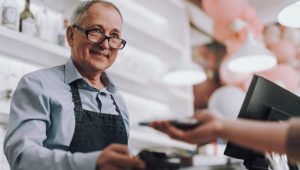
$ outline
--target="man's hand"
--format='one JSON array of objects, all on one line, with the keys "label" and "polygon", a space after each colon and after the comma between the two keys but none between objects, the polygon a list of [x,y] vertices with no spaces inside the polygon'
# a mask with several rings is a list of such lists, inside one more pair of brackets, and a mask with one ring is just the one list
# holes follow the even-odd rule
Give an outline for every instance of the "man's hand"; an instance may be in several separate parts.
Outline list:
[{"label": "man's hand", "polygon": [[137,169],[144,169],[145,167],[144,162],[139,159],[135,157],[129,156],[129,154],[128,147],[124,145],[118,144],[111,144],[103,150],[97,159],[97,170],[118,170]]}]

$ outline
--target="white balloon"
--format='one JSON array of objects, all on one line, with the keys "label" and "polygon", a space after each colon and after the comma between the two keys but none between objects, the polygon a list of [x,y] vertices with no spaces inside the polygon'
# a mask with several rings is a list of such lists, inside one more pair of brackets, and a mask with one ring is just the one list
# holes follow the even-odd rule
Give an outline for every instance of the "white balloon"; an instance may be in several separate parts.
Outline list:
[{"label": "white balloon", "polygon": [[238,115],[243,102],[245,97],[245,92],[239,88],[234,86],[223,86],[215,91],[211,96],[208,102],[208,109],[216,112],[225,116],[226,117],[234,119],[237,118]]},{"label": "white balloon", "polygon": [[300,31],[298,29],[292,28],[285,28],[285,30],[283,34],[283,39],[284,39],[291,42],[295,45],[298,45],[300,42]]}]

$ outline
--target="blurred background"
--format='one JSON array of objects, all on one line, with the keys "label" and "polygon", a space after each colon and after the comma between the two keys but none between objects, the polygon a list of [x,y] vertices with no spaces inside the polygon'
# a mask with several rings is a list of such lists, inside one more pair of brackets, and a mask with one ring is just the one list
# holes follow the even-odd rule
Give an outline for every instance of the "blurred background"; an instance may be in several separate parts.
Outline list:
[{"label": "blurred background", "polygon": [[[299,76],[300,66],[300,30],[295,28],[288,28],[278,23],[277,16],[282,9],[296,1],[292,0],[165,0],[109,0],[117,5],[123,15],[124,20],[123,37],[127,42],[126,47],[121,51],[115,63],[108,71],[115,83],[119,87],[128,106],[131,124],[130,141],[130,148],[134,154],[144,148],[150,148],[200,153],[206,155],[221,156],[223,146],[218,147],[221,151],[216,148],[216,144],[209,145],[205,148],[200,149],[196,146],[173,140],[166,136],[152,129],[139,126],[138,122],[159,119],[179,118],[190,116],[202,109],[209,108],[234,119],[239,112],[253,74],[259,74],[300,96]],[[82,0],[0,0],[0,113],[0,170],[9,170],[2,148],[6,125],[8,120],[11,97],[18,82],[24,74],[43,68],[64,64],[70,55],[70,51],[65,38],[65,32],[68,25],[71,13]],[[20,29],[20,20],[26,21],[26,27]],[[217,158],[215,162],[222,162],[224,158]]]}]

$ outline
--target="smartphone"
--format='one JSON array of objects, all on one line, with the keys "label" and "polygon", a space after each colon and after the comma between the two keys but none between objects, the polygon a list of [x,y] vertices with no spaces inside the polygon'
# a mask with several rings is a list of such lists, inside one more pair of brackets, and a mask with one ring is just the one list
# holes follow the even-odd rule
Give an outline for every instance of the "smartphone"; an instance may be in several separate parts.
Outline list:
[{"label": "smartphone", "polygon": [[[195,128],[201,124],[197,119],[191,118],[185,118],[181,119],[178,119],[168,120],[172,125],[179,129],[184,130],[190,130],[194,128]],[[152,123],[153,122],[140,122],[139,125],[146,126],[150,126],[148,125]]]},{"label": "smartphone", "polygon": [[201,124],[197,119],[191,118],[187,118],[183,119],[178,119],[170,120],[169,122],[174,126],[179,129],[184,130],[190,130],[195,128]]}]

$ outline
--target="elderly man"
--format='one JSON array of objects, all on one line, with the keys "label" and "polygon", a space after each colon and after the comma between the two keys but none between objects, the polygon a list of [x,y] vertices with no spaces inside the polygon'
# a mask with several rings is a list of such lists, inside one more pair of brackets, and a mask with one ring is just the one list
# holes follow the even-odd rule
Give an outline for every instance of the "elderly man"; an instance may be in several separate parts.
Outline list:
[{"label": "elderly man", "polygon": [[4,145],[5,153],[12,169],[33,170],[49,169],[64,170],[80,170],[145,168],[142,161],[129,155],[127,146],[129,125],[127,109],[121,96],[104,71],[113,64],[120,49],[124,48],[126,41],[120,38],[122,29],[123,20],[120,12],[115,5],[109,2],[98,0],[81,2],[73,14],[71,21],[72,25],[67,29],[67,37],[68,43],[71,48],[71,57],[65,65],[41,70],[25,75],[19,83],[12,100],[8,130]]}]

